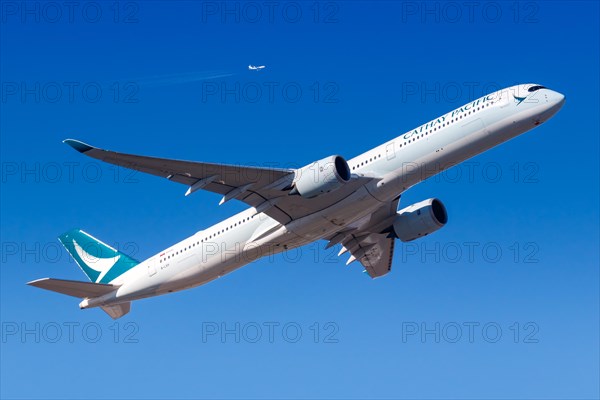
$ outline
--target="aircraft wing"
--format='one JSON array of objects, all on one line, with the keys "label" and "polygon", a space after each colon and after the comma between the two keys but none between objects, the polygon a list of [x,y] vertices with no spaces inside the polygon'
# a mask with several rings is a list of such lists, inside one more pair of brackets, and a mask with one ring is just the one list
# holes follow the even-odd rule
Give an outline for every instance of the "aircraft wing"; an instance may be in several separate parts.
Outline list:
[{"label": "aircraft wing", "polygon": [[188,186],[186,196],[200,189],[217,193],[223,196],[220,204],[233,199],[239,200],[257,209],[257,212],[263,212],[283,224],[324,209],[348,196],[364,183],[366,178],[360,178],[352,180],[336,191],[309,200],[298,195],[289,195],[289,189],[294,177],[294,169],[267,168],[176,160],[120,153],[97,148],[73,139],[68,139],[64,142],[86,156],[116,165],[165,178]]},{"label": "aircraft wing", "polygon": [[365,270],[372,278],[376,278],[385,275],[391,270],[395,239],[389,236],[389,229],[396,215],[399,199],[399,198],[381,207],[373,213],[367,222],[356,228],[352,228],[329,237],[329,242],[328,247],[338,243],[343,244],[339,256],[349,251],[350,255],[346,265],[358,260],[363,266]]},{"label": "aircraft wing", "polygon": [[114,285],[80,281],[66,280],[50,278],[43,278],[26,283],[29,285],[56,292],[79,298],[87,298],[101,296],[116,290],[119,287]]},{"label": "aircraft wing", "polygon": [[388,238],[386,234],[371,234],[365,237],[356,237],[349,240],[344,247],[349,246],[356,242],[356,246],[352,246],[351,255],[347,264],[357,260],[361,263],[371,278],[376,278],[385,275],[391,270],[395,238]]}]

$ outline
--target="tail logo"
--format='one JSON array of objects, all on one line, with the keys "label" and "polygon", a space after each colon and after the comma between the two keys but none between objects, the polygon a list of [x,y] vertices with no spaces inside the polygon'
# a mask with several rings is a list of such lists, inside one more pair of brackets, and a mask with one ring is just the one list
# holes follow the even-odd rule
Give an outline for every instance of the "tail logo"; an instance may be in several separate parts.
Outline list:
[{"label": "tail logo", "polygon": [[77,254],[82,261],[90,268],[99,273],[99,274],[95,282],[100,282],[109,270],[117,263],[121,256],[117,254],[115,257],[107,258],[102,258],[96,257],[92,255],[87,252],[79,245],[75,239],[73,239],[73,243]]}]

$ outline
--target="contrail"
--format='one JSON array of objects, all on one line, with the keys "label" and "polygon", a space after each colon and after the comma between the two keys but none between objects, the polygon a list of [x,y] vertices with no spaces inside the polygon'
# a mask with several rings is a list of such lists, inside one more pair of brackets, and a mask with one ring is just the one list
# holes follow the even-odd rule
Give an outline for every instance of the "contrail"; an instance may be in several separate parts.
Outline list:
[{"label": "contrail", "polygon": [[154,86],[152,87],[161,86],[174,85],[188,83],[198,82],[213,79],[228,77],[235,74],[222,71],[203,71],[201,72],[196,72],[162,75],[139,79],[136,82],[141,86]]}]

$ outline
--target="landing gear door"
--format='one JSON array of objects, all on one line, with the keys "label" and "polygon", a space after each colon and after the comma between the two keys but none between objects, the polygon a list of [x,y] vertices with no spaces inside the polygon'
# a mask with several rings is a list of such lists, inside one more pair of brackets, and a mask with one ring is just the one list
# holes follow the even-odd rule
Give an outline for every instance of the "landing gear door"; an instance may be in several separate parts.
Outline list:
[{"label": "landing gear door", "polygon": [[155,258],[150,258],[152,259],[148,260],[147,268],[148,272],[148,276],[151,277],[155,275],[157,271],[156,269]]}]

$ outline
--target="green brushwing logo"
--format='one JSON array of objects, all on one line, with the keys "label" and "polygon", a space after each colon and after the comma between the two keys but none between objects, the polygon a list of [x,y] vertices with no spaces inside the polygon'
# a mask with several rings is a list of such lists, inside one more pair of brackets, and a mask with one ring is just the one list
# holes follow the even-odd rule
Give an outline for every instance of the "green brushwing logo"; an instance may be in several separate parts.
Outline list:
[{"label": "green brushwing logo", "polygon": [[526,96],[524,97],[519,97],[515,95],[513,95],[513,96],[517,103],[517,106],[523,102],[527,97]]},{"label": "green brushwing logo", "polygon": [[59,236],[59,240],[67,250],[79,266],[92,282],[99,283],[108,283],[121,275],[135,266],[140,262],[118,251],[99,240],[84,232],[78,229],[74,229]]}]

